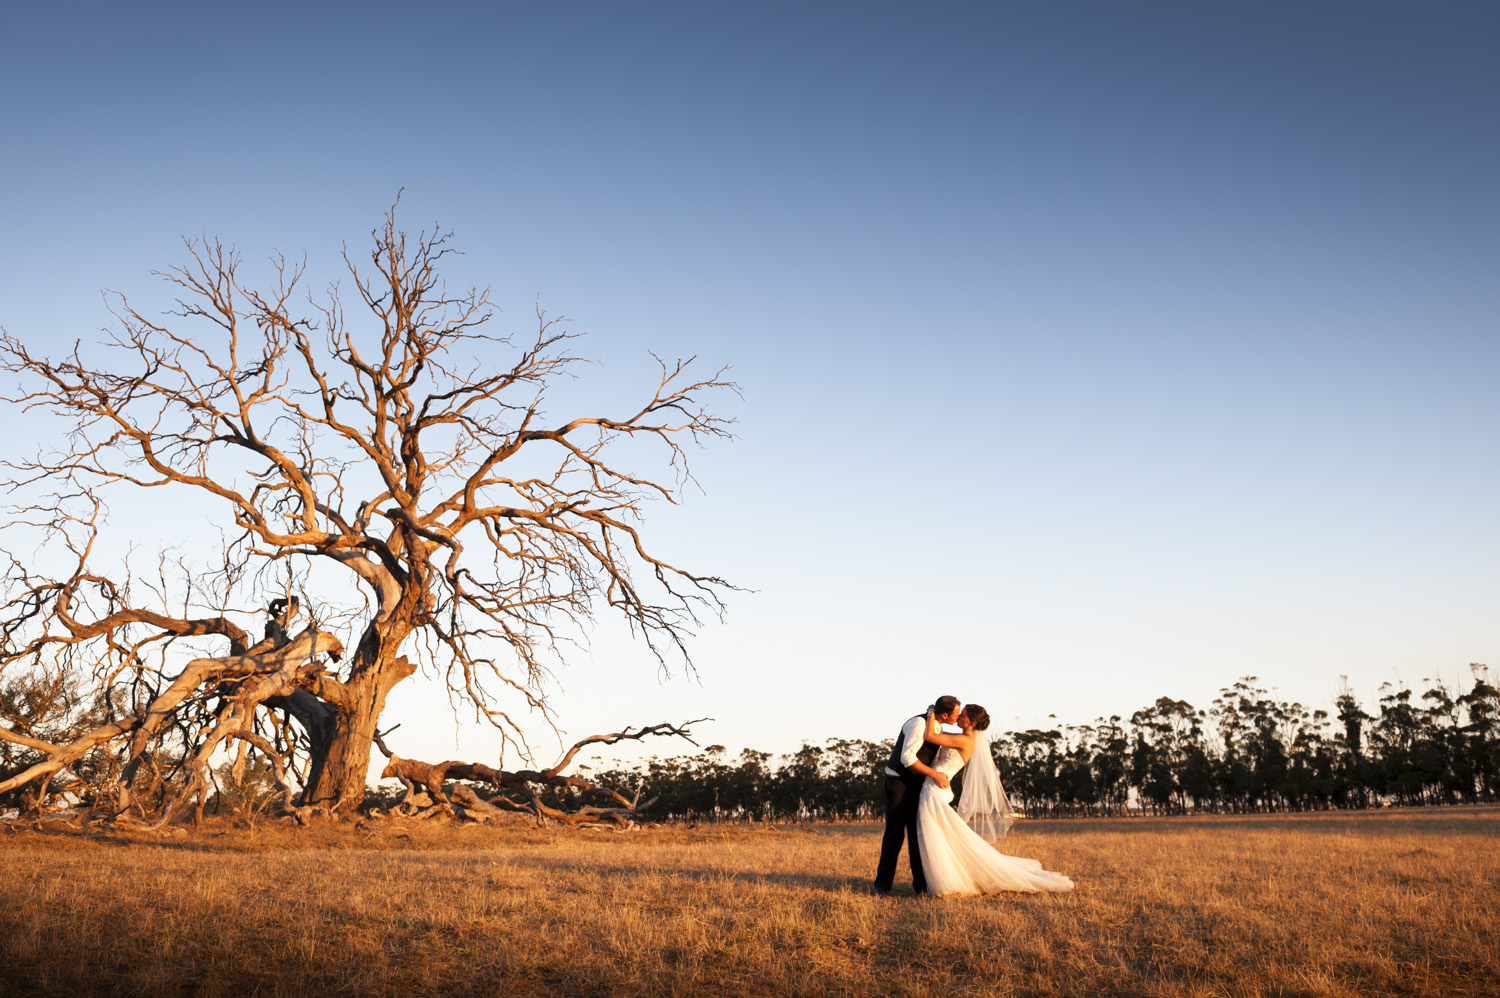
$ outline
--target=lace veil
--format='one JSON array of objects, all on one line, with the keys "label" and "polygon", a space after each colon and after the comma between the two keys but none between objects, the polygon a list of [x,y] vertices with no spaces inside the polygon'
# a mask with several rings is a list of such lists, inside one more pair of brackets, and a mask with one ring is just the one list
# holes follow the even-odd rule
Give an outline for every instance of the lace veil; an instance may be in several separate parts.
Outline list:
[{"label": "lace veil", "polygon": [[1015,814],[1002,787],[990,748],[989,739],[981,732],[976,732],[976,744],[965,774],[963,790],[957,809],[958,815],[978,834],[986,841],[992,843],[1006,836],[1015,820]]}]

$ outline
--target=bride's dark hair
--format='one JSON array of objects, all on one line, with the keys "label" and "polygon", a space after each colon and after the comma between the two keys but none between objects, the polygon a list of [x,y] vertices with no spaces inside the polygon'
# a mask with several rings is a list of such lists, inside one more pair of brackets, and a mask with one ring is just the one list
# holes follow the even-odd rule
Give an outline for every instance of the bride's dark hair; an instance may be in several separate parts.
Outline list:
[{"label": "bride's dark hair", "polygon": [[965,707],[963,713],[972,723],[974,730],[979,731],[986,731],[990,724],[990,717],[987,711],[981,706],[971,703]]}]

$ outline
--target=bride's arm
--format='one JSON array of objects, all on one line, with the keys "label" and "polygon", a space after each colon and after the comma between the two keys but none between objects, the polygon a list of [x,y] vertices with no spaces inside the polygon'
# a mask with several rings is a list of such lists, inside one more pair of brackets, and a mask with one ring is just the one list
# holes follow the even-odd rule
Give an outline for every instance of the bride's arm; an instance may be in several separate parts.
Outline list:
[{"label": "bride's arm", "polygon": [[924,734],[924,741],[937,745],[956,748],[962,750],[969,750],[972,746],[972,737],[964,734],[947,734],[939,731],[935,717],[930,711],[926,718],[926,728]]},{"label": "bride's arm", "polygon": [[[941,787],[946,789],[950,786],[949,777],[918,760],[914,760],[907,768],[931,779]],[[933,716],[930,712],[927,716],[927,725],[930,729],[933,724]]]}]

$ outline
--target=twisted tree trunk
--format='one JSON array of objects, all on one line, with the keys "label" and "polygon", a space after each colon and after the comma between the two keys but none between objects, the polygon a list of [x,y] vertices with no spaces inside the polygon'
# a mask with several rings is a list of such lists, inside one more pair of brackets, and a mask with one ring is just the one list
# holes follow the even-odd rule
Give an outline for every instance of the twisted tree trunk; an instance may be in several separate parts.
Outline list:
[{"label": "twisted tree trunk", "polygon": [[308,728],[312,752],[311,765],[302,804],[333,809],[359,805],[365,798],[370,758],[379,719],[391,689],[415,672],[415,665],[402,656],[380,662],[374,668],[355,679],[341,685],[344,696],[330,705],[322,721]]}]

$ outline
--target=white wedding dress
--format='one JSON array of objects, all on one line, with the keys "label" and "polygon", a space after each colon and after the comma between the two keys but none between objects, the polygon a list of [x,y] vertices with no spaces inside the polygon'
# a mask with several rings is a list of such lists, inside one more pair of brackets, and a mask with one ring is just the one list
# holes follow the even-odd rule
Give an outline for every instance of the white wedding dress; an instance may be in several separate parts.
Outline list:
[{"label": "white wedding dress", "polygon": [[[970,827],[951,805],[953,791],[938,786],[929,777],[923,784],[918,803],[918,844],[929,893],[935,896],[972,895],[1006,891],[1023,892],[1065,892],[1074,889],[1072,880],[1061,874],[1044,870],[1039,861],[1002,854]],[[934,769],[950,777],[964,767],[964,760],[959,749],[943,746],[932,763]],[[982,738],[975,752],[989,752],[988,746]]]}]

